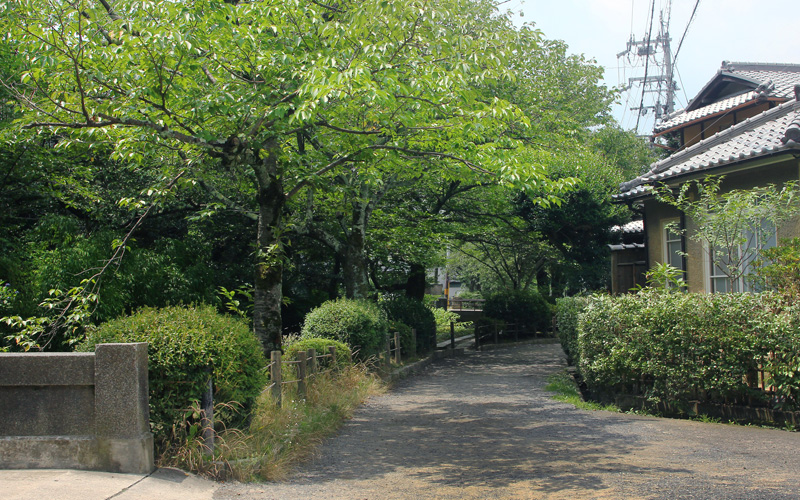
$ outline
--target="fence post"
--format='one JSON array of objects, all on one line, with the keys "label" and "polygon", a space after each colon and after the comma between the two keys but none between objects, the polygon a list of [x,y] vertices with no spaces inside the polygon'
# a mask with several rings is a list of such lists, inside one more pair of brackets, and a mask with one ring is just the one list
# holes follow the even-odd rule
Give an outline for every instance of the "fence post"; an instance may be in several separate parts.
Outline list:
[{"label": "fence post", "polygon": [[205,455],[213,455],[214,451],[215,437],[213,407],[214,409],[213,394],[213,370],[210,365],[204,370],[208,375],[208,380],[206,385],[206,389],[201,398],[201,418],[202,440],[203,451]]},{"label": "fence post", "polygon": [[454,323],[452,320],[450,323],[450,344],[451,350],[455,350],[455,338],[454,327]]},{"label": "fence post", "polygon": [[410,354],[412,356],[416,356],[417,350],[417,330],[414,328],[412,328],[411,333],[412,341],[411,345]]},{"label": "fence post", "polygon": [[390,368],[391,362],[391,343],[390,336],[386,335],[385,348],[385,354],[384,358],[386,367],[387,369]]},{"label": "fence post", "polygon": [[496,322],[494,325],[494,333],[493,335],[494,339],[494,344],[498,344],[498,328]]},{"label": "fence post", "polygon": [[400,336],[399,332],[396,331],[394,334],[395,351],[394,355],[395,361],[398,364],[402,363],[401,362],[401,353]]},{"label": "fence post", "polygon": [[277,350],[271,352],[271,377],[273,384],[272,391],[272,395],[276,402],[278,407],[281,407],[282,382],[281,377],[281,351]]},{"label": "fence post", "polygon": [[[514,341],[518,341],[518,337],[520,328],[521,328],[521,324],[518,324],[514,325]],[[534,337],[536,336],[534,331]]]},{"label": "fence post", "polygon": [[316,351],[313,347],[307,350],[308,356],[308,375],[310,376],[316,374],[317,370],[317,356]]},{"label": "fence post", "polygon": [[328,351],[330,355],[330,360],[331,358],[330,365],[331,369],[333,369],[337,367],[336,358],[336,350],[335,346],[328,346]]},{"label": "fence post", "polygon": [[298,351],[297,355],[298,365],[298,392],[300,396],[305,399],[307,396],[306,380],[307,366],[307,351]]},{"label": "fence post", "polygon": [[479,322],[475,322],[474,327],[475,347],[475,351],[479,350],[480,344],[480,329],[478,323]]}]

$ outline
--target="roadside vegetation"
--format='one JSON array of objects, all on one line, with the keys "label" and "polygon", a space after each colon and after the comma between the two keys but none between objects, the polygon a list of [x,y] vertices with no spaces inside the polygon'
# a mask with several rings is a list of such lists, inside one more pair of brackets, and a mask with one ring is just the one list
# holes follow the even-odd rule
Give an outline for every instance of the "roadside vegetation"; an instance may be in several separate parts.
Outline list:
[{"label": "roadside vegetation", "polygon": [[[342,1],[334,8],[319,2],[154,2],[117,1],[47,4],[23,0],[0,4],[0,9],[0,181],[0,352],[90,350],[100,341],[149,343],[152,420],[159,461],[222,477],[278,479],[369,396],[384,389],[368,369],[395,331],[407,361],[427,355],[456,319],[456,335],[471,333],[473,326],[424,303],[429,269],[443,267],[460,276],[472,293],[495,298],[497,321],[521,319],[516,303],[526,301],[539,312],[525,319],[534,330],[548,324],[554,297],[604,286],[610,226],[629,219],[623,207],[611,205],[609,195],[623,179],[637,174],[653,155],[635,134],[620,129],[608,115],[616,93],[602,85],[602,69],[529,25],[521,27],[492,0],[446,0],[431,2]],[[353,355],[310,384],[306,399],[288,392],[279,408],[264,395],[270,353],[280,350],[287,359],[321,342]],[[201,454],[199,405],[212,379],[219,444],[210,458]]]}]

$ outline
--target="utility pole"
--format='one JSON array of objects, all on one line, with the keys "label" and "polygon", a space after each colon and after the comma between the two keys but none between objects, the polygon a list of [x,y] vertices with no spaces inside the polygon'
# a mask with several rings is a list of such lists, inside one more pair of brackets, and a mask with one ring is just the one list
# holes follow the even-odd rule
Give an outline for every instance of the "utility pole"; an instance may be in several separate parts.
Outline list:
[{"label": "utility pole", "polygon": [[[661,10],[658,35],[654,38],[650,34],[645,38],[638,40],[632,35],[625,50],[617,54],[617,59],[624,58],[629,62],[642,58],[645,62],[645,75],[641,77],[633,77],[628,79],[627,91],[635,87],[640,88],[642,98],[639,106],[629,108],[642,116],[653,110],[655,117],[655,123],[674,111],[674,100],[675,92],[678,88],[674,78],[674,72],[670,45],[671,39],[669,35],[669,13],[666,21]],[[655,100],[648,105],[644,104],[646,94],[656,94]]]}]

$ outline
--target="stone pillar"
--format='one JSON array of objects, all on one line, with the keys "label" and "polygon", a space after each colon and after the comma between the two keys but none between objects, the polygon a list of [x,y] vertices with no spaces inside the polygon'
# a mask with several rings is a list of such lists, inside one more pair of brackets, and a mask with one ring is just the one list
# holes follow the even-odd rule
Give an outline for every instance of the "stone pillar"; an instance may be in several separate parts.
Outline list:
[{"label": "stone pillar", "polygon": [[149,428],[148,367],[147,343],[133,343],[131,344],[97,344],[95,352],[95,426],[101,460],[105,462],[103,470],[133,473],[148,473],[154,470],[153,436]]}]

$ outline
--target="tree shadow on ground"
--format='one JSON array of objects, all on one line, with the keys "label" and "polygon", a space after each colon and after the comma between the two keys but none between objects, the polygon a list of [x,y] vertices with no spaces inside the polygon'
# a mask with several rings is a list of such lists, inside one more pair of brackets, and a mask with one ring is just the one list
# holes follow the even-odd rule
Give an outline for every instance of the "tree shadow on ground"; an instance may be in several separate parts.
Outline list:
[{"label": "tree shadow on ground", "polygon": [[300,472],[300,481],[327,482],[342,480],[377,480],[396,471],[434,486],[502,488],[522,482],[531,482],[540,493],[574,490],[600,490],[606,488],[602,476],[610,471],[620,474],[637,475],[645,473],[688,474],[686,469],[634,464],[628,458],[646,445],[641,436],[629,433],[630,419],[616,422],[553,400],[543,391],[546,375],[563,367],[558,346],[541,346],[535,349],[510,349],[441,362],[423,375],[402,381],[391,393],[368,404],[345,427],[340,435],[326,444],[322,457]]}]

